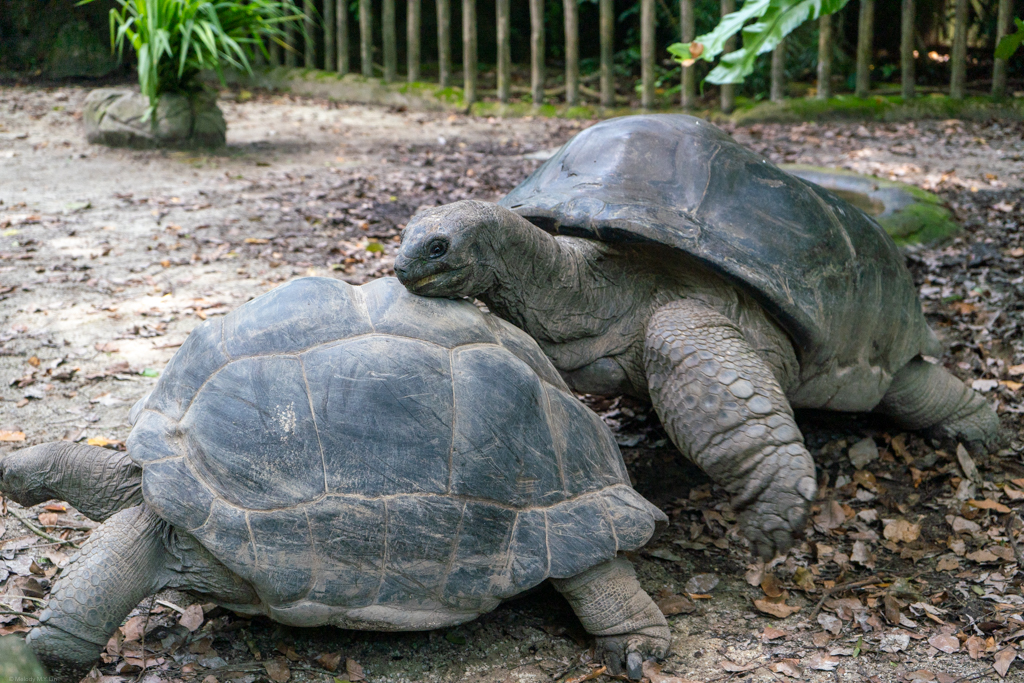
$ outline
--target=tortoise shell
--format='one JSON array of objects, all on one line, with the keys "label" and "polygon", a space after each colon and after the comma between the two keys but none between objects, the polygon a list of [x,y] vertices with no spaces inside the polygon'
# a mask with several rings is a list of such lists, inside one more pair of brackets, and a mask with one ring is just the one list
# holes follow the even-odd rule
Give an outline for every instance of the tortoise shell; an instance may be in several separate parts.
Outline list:
[{"label": "tortoise shell", "polygon": [[852,366],[890,373],[933,344],[912,279],[894,242],[874,220],[823,188],[789,175],[703,120],[685,115],[646,115],[608,119],[578,134],[499,203],[549,232],[610,242],[656,243],[687,254],[749,291],[784,327],[795,342],[803,368],[826,378]]},{"label": "tortoise shell", "polygon": [[221,318],[200,324],[188,337],[141,408],[127,444],[132,458],[142,467],[145,502],[173,526],[190,534],[220,561],[254,587],[274,619],[308,626],[328,622],[355,628],[428,628],[469,619],[549,577],[568,577],[646,542],[664,515],[632,489],[611,430],[571,394],[549,361],[526,334],[467,302],[417,297],[391,277],[357,287],[329,278],[303,278],[274,289]]}]

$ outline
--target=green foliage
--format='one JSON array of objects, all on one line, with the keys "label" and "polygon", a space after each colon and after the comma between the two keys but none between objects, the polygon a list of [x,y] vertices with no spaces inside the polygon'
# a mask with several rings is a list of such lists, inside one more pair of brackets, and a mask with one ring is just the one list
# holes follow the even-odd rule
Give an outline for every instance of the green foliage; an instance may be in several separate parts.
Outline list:
[{"label": "green foliage", "polygon": [[[849,0],[748,0],[741,9],[724,16],[712,32],[700,36],[691,44],[676,43],[668,48],[679,62],[688,65],[699,59],[711,62],[723,52],[726,41],[738,32],[742,32],[742,47],[722,57],[719,65],[707,76],[707,80],[715,84],[732,83],[742,83],[745,77],[753,73],[758,55],[771,51],[789,34],[805,22],[841,10]],[[755,22],[745,26],[751,19]]]},{"label": "green foliage", "polygon": [[[291,0],[115,0],[121,6],[110,10],[111,47],[122,57],[126,43],[136,52],[141,92],[150,100],[149,118],[155,110],[160,94],[170,92],[192,94],[201,88],[197,77],[201,70],[213,70],[223,80],[223,69],[227,66],[251,74],[250,56],[258,50],[268,57],[262,38],[266,37],[290,49],[284,42],[283,22],[300,20],[304,18]],[[95,0],[81,0],[81,5]]]},{"label": "green foliage", "polygon": [[1024,42],[1024,22],[1019,18],[1014,18],[1018,30],[1015,33],[1004,36],[1000,41],[995,52],[995,57],[1007,61]]}]

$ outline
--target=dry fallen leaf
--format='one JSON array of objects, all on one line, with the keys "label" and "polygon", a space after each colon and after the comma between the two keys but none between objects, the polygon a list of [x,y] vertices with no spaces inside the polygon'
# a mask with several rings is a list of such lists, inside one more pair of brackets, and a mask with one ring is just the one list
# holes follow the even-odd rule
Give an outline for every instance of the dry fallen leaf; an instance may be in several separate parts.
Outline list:
[{"label": "dry fallen leaf", "polygon": [[762,641],[771,641],[785,636],[787,632],[783,630],[769,626],[765,628],[761,636]]},{"label": "dry fallen leaf", "polygon": [[976,466],[968,451],[963,445],[958,443],[956,451],[957,459],[966,478],[975,482],[980,482],[981,478]]},{"label": "dry fallen leaf", "polygon": [[1000,558],[988,550],[979,550],[968,554],[967,553],[966,558],[972,561],[980,563],[986,563],[997,562]]},{"label": "dry fallen leaf", "polygon": [[827,631],[834,635],[838,636],[842,630],[842,621],[837,617],[824,611],[817,616],[818,623]]},{"label": "dry fallen leaf", "polygon": [[913,523],[901,518],[889,521],[885,525],[883,531],[884,538],[895,542],[910,543],[916,540],[920,537],[921,525]]},{"label": "dry fallen leaf", "polygon": [[346,658],[346,672],[350,681],[354,683],[365,679],[364,671],[361,665],[351,658]]},{"label": "dry fallen leaf", "polygon": [[719,582],[719,577],[714,574],[706,573],[693,575],[687,582],[684,590],[688,593],[695,594],[704,594],[712,592]]},{"label": "dry fallen leaf", "polygon": [[827,503],[823,504],[821,513],[815,516],[813,519],[814,524],[819,527],[825,532],[841,527],[846,522],[846,514],[841,504],[837,500],[832,500]]},{"label": "dry fallen leaf", "polygon": [[186,608],[179,620],[179,624],[185,627],[192,633],[202,626],[204,619],[204,613],[201,605],[197,604],[193,604]]},{"label": "dry fallen leaf", "polygon": [[1007,647],[997,653],[994,658],[993,667],[1001,678],[1005,678],[1010,666],[1016,657],[1016,651],[1011,647]]},{"label": "dry fallen leaf", "polygon": [[333,672],[337,671],[341,661],[341,653],[323,653],[316,658],[316,662],[322,667],[327,670]]},{"label": "dry fallen leaf", "polygon": [[831,656],[817,652],[802,661],[805,666],[816,670],[827,671],[833,671],[839,665],[841,660],[837,657]]},{"label": "dry fallen leaf", "polygon": [[21,442],[26,440],[26,436],[24,432],[20,431],[16,431],[0,430],[0,442]]},{"label": "dry fallen leaf", "polygon": [[784,591],[778,578],[773,573],[766,573],[763,577],[760,586],[765,594],[770,598],[778,598],[783,595]]},{"label": "dry fallen leaf", "polygon": [[996,501],[988,499],[983,499],[979,500],[971,499],[966,502],[972,506],[980,509],[993,510],[1002,514],[1006,514],[1010,512],[1010,508]]},{"label": "dry fallen leaf", "polygon": [[803,674],[803,670],[800,666],[800,660],[796,659],[784,659],[779,661],[772,663],[769,668],[776,673],[781,673],[787,676],[798,679],[802,678]]},{"label": "dry fallen leaf", "polygon": [[656,597],[655,602],[658,607],[665,616],[670,616],[680,614],[693,612],[697,607],[691,600],[684,596],[674,594],[664,591]]},{"label": "dry fallen leaf", "polygon": [[955,636],[943,634],[937,634],[928,639],[929,644],[933,647],[948,654],[952,654],[958,652],[960,648],[960,642]]},{"label": "dry fallen leaf", "polygon": [[980,658],[984,651],[985,647],[985,642],[980,636],[970,636],[964,644],[970,657],[976,660]]},{"label": "dry fallen leaf", "polygon": [[751,662],[747,664],[739,664],[728,659],[724,659],[719,662],[719,666],[724,670],[731,673],[740,673],[750,671],[758,668],[762,665],[756,662]]},{"label": "dry fallen leaf", "polygon": [[945,558],[940,558],[936,566],[936,571],[957,571],[960,567],[959,562],[952,558],[944,557]]},{"label": "dry fallen leaf", "polygon": [[278,657],[264,663],[264,667],[269,677],[277,683],[284,683],[290,679],[291,675],[290,669],[285,658]]},{"label": "dry fallen leaf", "polygon": [[754,600],[755,607],[762,612],[781,619],[786,618],[799,611],[802,607],[789,605],[782,602],[776,603],[766,599]]}]

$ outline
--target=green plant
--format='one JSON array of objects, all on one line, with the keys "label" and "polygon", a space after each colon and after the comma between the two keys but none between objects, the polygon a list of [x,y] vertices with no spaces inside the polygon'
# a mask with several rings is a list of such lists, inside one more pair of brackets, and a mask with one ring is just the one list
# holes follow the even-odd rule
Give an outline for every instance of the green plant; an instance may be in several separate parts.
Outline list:
[{"label": "green plant", "polygon": [[[741,9],[723,17],[717,26],[709,33],[699,36],[691,44],[675,43],[667,49],[678,61],[688,66],[699,59],[711,62],[723,52],[726,41],[738,32],[742,32],[742,47],[723,56],[718,64],[705,79],[715,84],[732,83],[742,83],[745,77],[753,72],[758,55],[771,51],[787,36],[806,21],[837,12],[847,4],[848,0],[747,0]],[[744,25],[751,20],[756,20],[748,25]]]},{"label": "green plant", "polygon": [[[284,22],[296,21],[301,31],[303,15],[290,0],[115,0],[121,6],[110,10],[111,45],[121,58],[127,43],[137,55],[140,87],[151,103],[146,117],[151,118],[162,93],[177,92],[191,95],[202,88],[197,77],[202,70],[214,70],[223,84],[225,65],[251,74],[250,56],[257,51],[268,54],[262,38],[268,38],[291,50],[284,42]],[[81,0],[80,4],[87,4],[95,0]]]},{"label": "green plant", "polygon": [[1024,42],[1024,22],[1019,18],[1014,18],[1017,28],[1015,33],[1004,36],[1000,41],[995,52],[995,57],[999,59],[1008,60]]}]

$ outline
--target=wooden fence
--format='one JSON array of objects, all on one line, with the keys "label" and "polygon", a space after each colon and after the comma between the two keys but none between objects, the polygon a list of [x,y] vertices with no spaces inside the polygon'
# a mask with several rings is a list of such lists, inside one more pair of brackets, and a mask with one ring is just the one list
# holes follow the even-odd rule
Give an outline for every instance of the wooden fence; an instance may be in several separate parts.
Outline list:
[{"label": "wooden fence", "polygon": [[[271,63],[297,66],[300,44],[304,66],[345,74],[350,71],[349,0],[302,0],[302,9],[307,17],[305,41],[294,27],[288,31],[289,51],[272,45]],[[398,80],[398,43],[395,0],[358,0],[359,67],[363,76],[375,76],[373,3],[380,2],[380,43],[383,65],[376,69],[386,83]],[[656,0],[638,0],[640,13],[640,106],[647,109],[655,107]],[[571,107],[579,103],[581,91],[579,49],[579,0],[562,0],[564,21],[564,102]],[[593,93],[603,107],[616,104],[615,79],[613,65],[615,21],[613,0],[597,0],[600,43],[599,57],[600,93]],[[463,95],[466,105],[479,99],[477,0],[461,0],[463,72]],[[529,6],[530,92],[533,103],[545,102],[545,0],[526,0]],[[866,98],[870,92],[873,49],[875,0],[851,0],[859,5],[855,95]],[[510,0],[495,0],[496,34],[496,95],[499,102],[508,102],[511,95],[511,23]],[[955,4],[955,24],[951,60],[950,97],[965,97],[967,31],[970,0],[952,0]],[[914,65],[918,56],[914,48],[915,0],[901,0],[901,66],[902,94],[906,99],[915,96]],[[443,88],[452,85],[451,0],[435,0],[438,82]],[[421,0],[406,0],[406,77],[409,82],[421,80],[422,28]],[[833,16],[820,18],[816,96],[824,100],[832,95]],[[771,100],[784,99],[784,44],[774,49],[771,65]],[[679,0],[679,40],[690,43],[695,37],[694,0]],[[686,110],[697,106],[695,66],[682,68],[680,105]],[[1011,31],[1013,0],[998,0],[997,39]],[[995,60],[991,94],[1002,97],[1006,91],[1006,61]],[[735,85],[720,86],[721,108],[728,113],[735,107]],[[722,15],[736,10],[736,0],[719,0]],[[726,52],[736,49],[735,37],[728,42]]]}]

